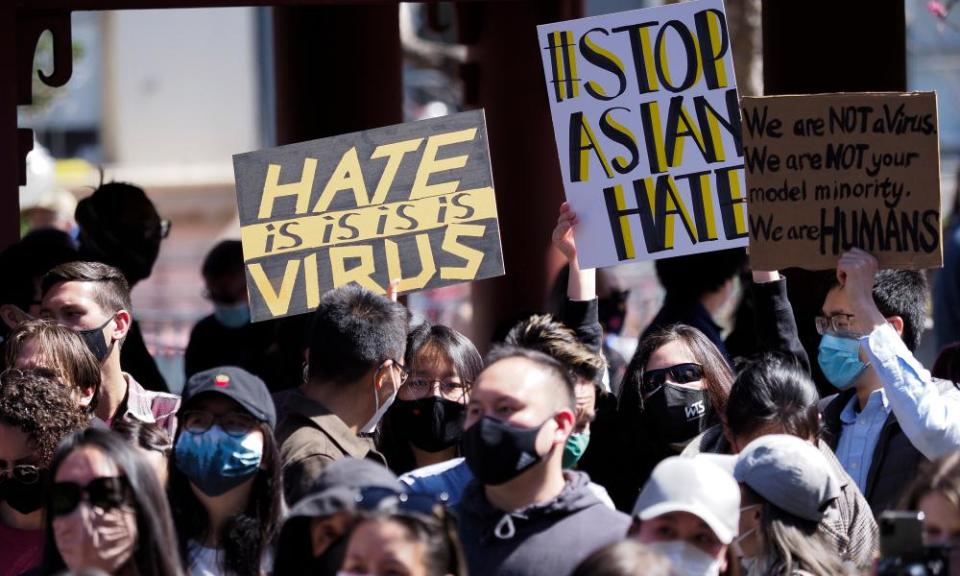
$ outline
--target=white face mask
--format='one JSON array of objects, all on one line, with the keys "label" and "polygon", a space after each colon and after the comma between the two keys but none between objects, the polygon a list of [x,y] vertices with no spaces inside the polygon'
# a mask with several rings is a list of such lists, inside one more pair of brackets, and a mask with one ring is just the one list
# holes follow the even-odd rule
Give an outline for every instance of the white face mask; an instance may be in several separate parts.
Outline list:
[{"label": "white face mask", "polygon": [[[382,405],[380,403],[378,390],[374,382],[374,392],[376,409],[374,414],[368,422],[361,428],[360,432],[367,435],[372,434],[376,431],[377,425],[394,402],[398,393],[398,387],[395,378],[392,374],[390,379],[393,384],[393,391],[390,396],[386,399]],[[390,371],[394,369],[392,365],[385,368]]]},{"label": "white face mask", "polygon": [[758,529],[754,527],[735,538],[731,545],[732,545],[734,552],[737,557],[746,559],[751,557],[744,553],[742,548],[741,543]]},{"label": "white face mask", "polygon": [[720,560],[708,554],[684,540],[674,540],[663,542],[656,542],[649,544],[649,547],[666,557],[671,563],[676,572],[684,576],[719,576],[720,568]]}]

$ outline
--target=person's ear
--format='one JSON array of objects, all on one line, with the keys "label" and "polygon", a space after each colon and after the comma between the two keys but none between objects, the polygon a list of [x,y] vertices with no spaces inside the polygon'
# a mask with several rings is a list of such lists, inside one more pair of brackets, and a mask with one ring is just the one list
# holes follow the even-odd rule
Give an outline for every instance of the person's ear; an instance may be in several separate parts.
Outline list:
[{"label": "person's ear", "polygon": [[30,318],[28,315],[16,306],[11,304],[0,305],[0,318],[8,328],[13,329]]},{"label": "person's ear", "polygon": [[132,317],[127,310],[121,309],[114,315],[115,327],[111,335],[115,341],[120,341],[126,336],[130,328],[132,321]]},{"label": "person's ear", "polygon": [[393,365],[393,360],[385,360],[376,370],[374,380],[376,389],[382,400],[388,397],[392,393],[394,389],[399,390],[400,383],[396,374],[397,370]]},{"label": "person's ear", "polygon": [[887,322],[892,325],[898,334],[902,339],[904,328],[904,319],[900,316],[891,316],[886,318]]},{"label": "person's ear", "polygon": [[96,392],[96,387],[90,386],[91,387],[83,388],[79,389],[79,402],[80,406],[84,407],[88,407],[93,400]]},{"label": "person's ear", "polygon": [[567,438],[574,430],[576,423],[576,417],[574,411],[566,408],[559,411],[554,415],[554,419],[557,423],[557,427],[554,433],[554,443],[562,443],[566,442]]}]

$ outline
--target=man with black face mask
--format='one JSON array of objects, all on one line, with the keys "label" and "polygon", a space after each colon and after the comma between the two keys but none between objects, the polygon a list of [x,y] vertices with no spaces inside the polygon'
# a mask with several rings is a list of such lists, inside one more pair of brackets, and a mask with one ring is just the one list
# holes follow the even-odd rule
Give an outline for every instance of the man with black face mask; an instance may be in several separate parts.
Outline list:
[{"label": "man with black face mask", "polygon": [[59,440],[86,426],[88,418],[71,394],[71,390],[49,370],[37,369],[22,371],[13,369],[0,374],[0,576],[18,576],[37,567],[40,562],[44,539],[43,520],[44,487],[48,468]]},{"label": "man with black face mask", "polygon": [[132,322],[129,287],[123,274],[113,267],[94,262],[72,262],[55,267],[43,278],[41,315],[77,332],[100,363],[101,369],[100,399],[95,412],[96,416],[110,426],[116,418],[130,418],[163,426],[171,437],[175,437],[176,413],[181,403],[178,395],[147,391],[129,374],[121,368],[120,349]]},{"label": "man with black face mask", "polygon": [[568,371],[557,361],[542,353],[518,348],[501,348],[494,352],[473,387],[467,411],[462,449],[475,480],[468,485],[457,508],[460,536],[471,573],[527,576],[568,574],[593,551],[623,538],[630,522],[628,517],[605,506],[589,489],[589,477],[583,473],[563,470],[564,447],[575,426],[575,406],[574,383]]}]

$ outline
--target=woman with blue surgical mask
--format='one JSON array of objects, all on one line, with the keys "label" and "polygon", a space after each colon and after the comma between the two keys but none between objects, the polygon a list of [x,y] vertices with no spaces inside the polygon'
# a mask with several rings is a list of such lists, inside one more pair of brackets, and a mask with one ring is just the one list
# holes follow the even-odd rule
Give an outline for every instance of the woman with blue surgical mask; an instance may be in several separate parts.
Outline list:
[{"label": "woman with blue surgical mask", "polygon": [[170,500],[186,569],[193,576],[264,574],[271,572],[273,540],[278,529],[282,506],[279,457],[273,435],[276,418],[271,396],[262,380],[238,367],[219,367],[199,373],[190,378],[184,390],[169,481]]}]

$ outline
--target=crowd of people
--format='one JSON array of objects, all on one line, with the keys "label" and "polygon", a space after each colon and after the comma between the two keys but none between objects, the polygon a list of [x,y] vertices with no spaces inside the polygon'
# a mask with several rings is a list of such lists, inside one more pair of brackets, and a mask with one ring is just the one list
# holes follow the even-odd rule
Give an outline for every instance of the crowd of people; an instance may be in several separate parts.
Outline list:
[{"label": "crowd of people", "polygon": [[[46,574],[172,576],[247,575],[414,576],[842,575],[878,573],[883,513],[920,511],[922,544],[949,551],[960,541],[960,390],[952,380],[933,377],[914,356],[925,326],[928,289],[923,273],[878,269],[876,259],[860,249],[845,252],[824,286],[804,288],[823,302],[817,317],[795,317],[784,278],[776,271],[748,270],[744,253],[735,251],[658,261],[657,270],[668,296],[630,360],[609,354],[605,336],[621,328],[625,290],[614,285],[598,298],[598,272],[578,267],[574,234],[578,218],[564,204],[552,240],[567,260],[555,309],[504,328],[500,341],[479,345],[462,334],[414,315],[394,297],[347,284],[324,294],[308,316],[251,324],[241,245],[227,240],[212,248],[201,269],[215,313],[197,323],[186,352],[187,383],[179,396],[168,392],[138,333],[130,287],[148,276],[168,228],[141,190],[128,184],[105,184],[77,208],[78,235],[38,230],[0,254],[7,281],[0,285],[0,333],[4,348],[0,378],[0,576]],[[734,331],[725,339],[716,317],[730,299],[738,276],[747,280]],[[797,330],[806,322],[821,334],[816,363],[833,392],[824,395]]]}]

